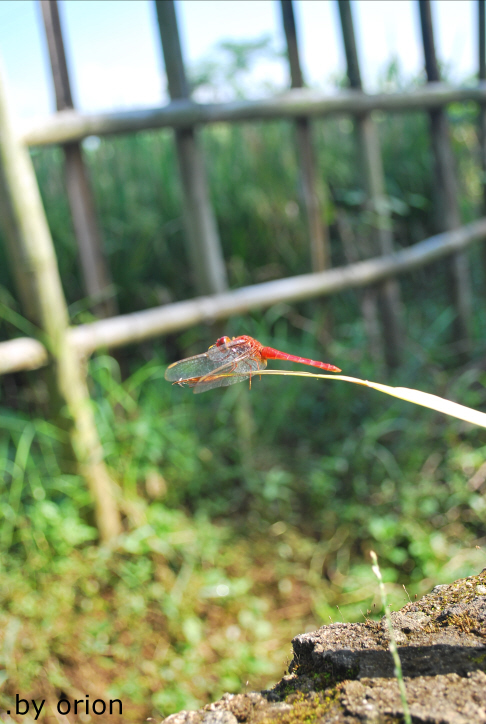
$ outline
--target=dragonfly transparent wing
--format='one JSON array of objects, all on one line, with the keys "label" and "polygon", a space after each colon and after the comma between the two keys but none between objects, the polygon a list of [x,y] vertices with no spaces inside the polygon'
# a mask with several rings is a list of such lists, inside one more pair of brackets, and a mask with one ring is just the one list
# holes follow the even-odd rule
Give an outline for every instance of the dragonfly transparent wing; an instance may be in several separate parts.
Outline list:
[{"label": "dragonfly transparent wing", "polygon": [[242,357],[239,359],[237,358],[219,368],[200,378],[197,382],[189,383],[191,387],[194,386],[194,393],[198,394],[208,390],[227,386],[250,379],[266,366],[266,360],[260,359]]},{"label": "dragonfly transparent wing", "polygon": [[222,365],[222,361],[216,359],[212,359],[207,352],[174,363],[169,366],[165,373],[165,379],[171,382],[177,382],[205,376]]}]

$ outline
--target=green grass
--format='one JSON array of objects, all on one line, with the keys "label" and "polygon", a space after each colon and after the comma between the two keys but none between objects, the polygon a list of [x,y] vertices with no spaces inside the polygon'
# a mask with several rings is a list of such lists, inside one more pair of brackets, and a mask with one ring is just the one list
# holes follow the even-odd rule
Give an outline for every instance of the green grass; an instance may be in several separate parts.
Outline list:
[{"label": "green grass", "polygon": [[[156,351],[145,367],[133,362],[135,373],[122,375],[118,361],[100,354],[90,362],[90,376],[97,420],[109,465],[122,490],[126,532],[116,552],[94,547],[91,513],[83,482],[59,469],[59,433],[44,421],[29,422],[25,410],[3,415],[1,452],[8,478],[0,500],[2,560],[0,591],[4,654],[1,705],[8,709],[17,690],[31,697],[80,697],[122,698],[129,721],[200,705],[228,691],[272,684],[283,674],[293,635],[330,620],[360,620],[366,612],[379,613],[378,591],[369,564],[368,550],[376,549],[394,608],[404,604],[403,583],[411,596],[484,567],[485,507],[481,488],[473,491],[467,483],[486,458],[484,435],[466,424],[338,382],[277,378],[255,381],[250,392],[244,384],[199,397],[165,383],[163,362]],[[486,396],[485,372],[467,369],[453,377],[435,365],[427,368],[411,356],[402,384],[423,378],[428,388],[473,406],[484,407]],[[353,343],[331,345],[332,358],[368,371],[357,324]],[[316,353],[309,334],[300,336],[304,354]],[[295,344],[295,334],[286,340],[282,323],[277,343]]]}]

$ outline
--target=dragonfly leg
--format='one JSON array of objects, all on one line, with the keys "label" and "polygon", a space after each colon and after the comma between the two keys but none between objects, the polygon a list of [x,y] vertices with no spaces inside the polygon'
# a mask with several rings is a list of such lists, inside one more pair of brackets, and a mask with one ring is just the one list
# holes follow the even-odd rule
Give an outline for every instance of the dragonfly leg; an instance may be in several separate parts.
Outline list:
[{"label": "dragonfly leg", "polygon": [[194,387],[201,378],[199,377],[192,377],[194,378],[189,378],[185,379],[177,380],[172,383],[173,385],[177,385],[181,387],[187,386],[190,387]]}]

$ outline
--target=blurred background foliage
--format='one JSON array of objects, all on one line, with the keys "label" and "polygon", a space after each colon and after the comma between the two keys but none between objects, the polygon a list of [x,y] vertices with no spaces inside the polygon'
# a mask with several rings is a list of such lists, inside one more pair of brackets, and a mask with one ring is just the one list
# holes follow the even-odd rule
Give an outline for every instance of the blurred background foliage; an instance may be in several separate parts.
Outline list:
[{"label": "blurred background foliage", "polygon": [[[47,390],[42,372],[3,376],[0,389],[0,466],[5,472],[0,492],[0,705],[8,709],[17,692],[28,698],[82,698],[87,694],[124,700],[124,721],[198,706],[226,692],[269,685],[283,674],[292,636],[331,621],[379,615],[378,591],[369,565],[369,549],[376,549],[394,608],[437,585],[476,572],[485,566],[486,437],[468,424],[343,383],[269,377],[195,398],[188,390],[170,387],[163,379],[166,363],[205,349],[221,333],[251,335],[280,349],[339,364],[346,374],[426,390],[482,410],[486,405],[486,321],[484,313],[485,268],[479,245],[470,251],[474,300],[474,353],[466,363],[450,340],[454,314],[449,305],[447,265],[441,262],[401,278],[407,335],[405,364],[388,379],[371,359],[360,315],[358,292],[291,306],[283,304],[242,318],[233,318],[221,329],[201,327],[108,354],[99,353],[89,362],[91,393],[107,461],[119,486],[126,531],[115,551],[98,547],[87,490],[62,462],[62,431],[49,421]],[[172,133],[160,131],[84,143],[120,311],[125,313],[189,297],[194,293],[184,249],[180,197]],[[292,123],[208,126],[201,134],[231,288],[309,271],[309,254]],[[419,114],[377,115],[396,246],[405,247],[435,233],[431,154],[426,116]],[[343,227],[358,252],[368,233],[352,122],[344,117],[313,123],[334,266],[344,264]],[[89,300],[84,299],[63,179],[62,156],[58,148],[32,151],[73,323],[90,321]],[[449,107],[451,135],[458,168],[462,217],[465,223],[480,215],[481,187],[476,130],[478,109],[472,104]],[[1,334],[5,339],[19,334],[14,287],[0,246]],[[396,62],[383,75],[383,90],[405,89]],[[230,49],[237,97],[248,59]],[[195,78],[195,85],[211,92],[211,67],[206,65]]]}]

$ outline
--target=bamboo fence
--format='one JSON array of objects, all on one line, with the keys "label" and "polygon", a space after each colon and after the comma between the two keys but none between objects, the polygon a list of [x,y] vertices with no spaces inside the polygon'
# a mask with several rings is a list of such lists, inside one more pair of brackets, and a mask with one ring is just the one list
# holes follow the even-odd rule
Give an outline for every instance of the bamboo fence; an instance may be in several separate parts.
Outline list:
[{"label": "bamboo fence", "polygon": [[[350,89],[331,96],[304,87],[299,54],[298,30],[291,0],[280,1],[288,54],[291,89],[272,98],[216,104],[199,104],[190,99],[173,0],[154,0],[171,101],[164,107],[137,111],[84,114],[74,109],[56,0],[41,0],[58,110],[53,116],[19,132],[14,130],[0,86],[0,198],[12,270],[25,316],[38,326],[39,338],[20,338],[0,343],[0,374],[48,366],[58,408],[64,410],[77,466],[91,490],[101,537],[110,541],[121,529],[115,489],[107,471],[89,403],[83,360],[96,349],[113,348],[282,302],[329,296],[351,288],[360,288],[363,313],[370,321],[370,330],[381,328],[380,339],[390,367],[400,362],[403,337],[397,276],[450,255],[453,297],[458,320],[457,338],[468,341],[471,300],[466,250],[471,243],[486,239],[486,218],[461,228],[457,199],[454,163],[450,146],[445,108],[451,103],[474,101],[480,106],[480,131],[483,171],[486,167],[486,54],[484,0],[478,0],[479,42],[479,81],[474,87],[456,88],[441,83],[435,54],[430,0],[418,0],[428,84],[408,93],[368,94],[363,91],[349,0],[337,0]],[[183,216],[196,298],[132,314],[114,316],[116,302],[110,298],[110,272],[103,254],[91,190],[79,142],[91,135],[123,134],[168,127],[174,131],[184,203]],[[204,160],[198,141],[198,127],[208,124],[277,120],[286,119],[294,123],[309,235],[310,273],[229,291],[215,216],[210,200]],[[386,207],[381,152],[372,114],[377,110],[389,113],[420,111],[429,115],[442,234],[395,252]],[[319,172],[312,147],[312,120],[332,115],[349,115],[354,121],[362,162],[362,176],[368,209],[374,214],[372,258],[362,258],[342,268],[329,269],[328,233],[324,210],[325,199],[318,191]],[[28,152],[28,147],[59,144],[65,152],[68,196],[88,294],[103,320],[70,328],[55,255]]]}]

